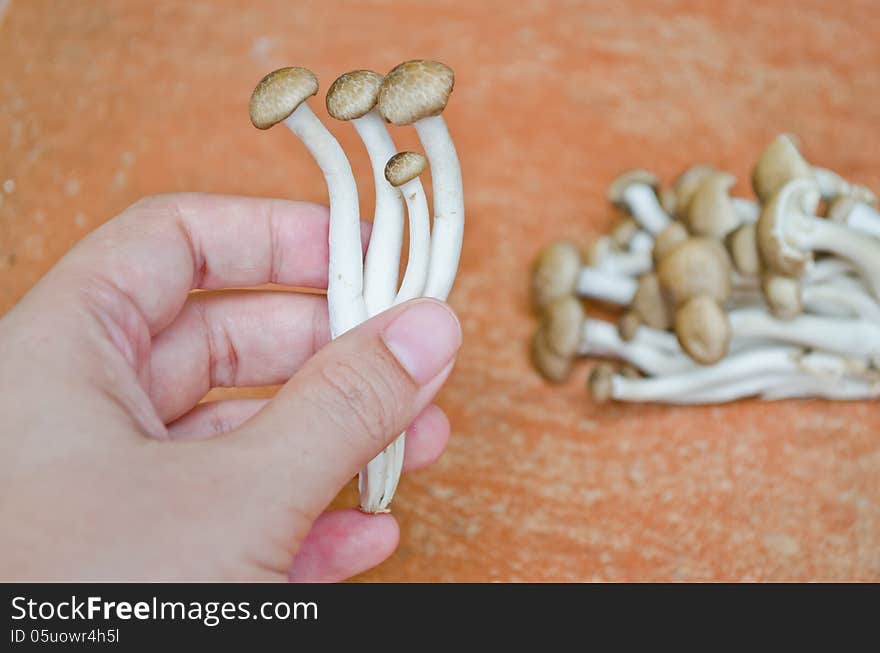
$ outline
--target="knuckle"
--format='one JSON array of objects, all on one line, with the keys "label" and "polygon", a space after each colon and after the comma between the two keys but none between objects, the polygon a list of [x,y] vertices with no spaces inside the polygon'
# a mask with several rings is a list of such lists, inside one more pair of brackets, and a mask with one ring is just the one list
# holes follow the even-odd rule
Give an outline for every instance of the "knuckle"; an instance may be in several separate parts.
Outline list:
[{"label": "knuckle", "polygon": [[399,406],[395,391],[383,378],[380,366],[367,364],[361,359],[357,364],[347,361],[334,361],[323,368],[322,373],[326,391],[325,396],[327,415],[336,421],[339,427],[345,431],[357,430],[357,435],[367,436],[371,443],[384,443],[393,433]]}]

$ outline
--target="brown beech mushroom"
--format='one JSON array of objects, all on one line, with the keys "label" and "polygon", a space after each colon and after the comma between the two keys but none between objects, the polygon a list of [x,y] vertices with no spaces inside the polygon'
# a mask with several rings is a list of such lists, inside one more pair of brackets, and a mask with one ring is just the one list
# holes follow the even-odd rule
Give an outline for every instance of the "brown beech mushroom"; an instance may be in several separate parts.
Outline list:
[{"label": "brown beech mushroom", "polygon": [[284,123],[303,143],[315,159],[324,175],[328,190],[330,207],[329,242],[329,278],[327,294],[331,334],[334,338],[366,320],[367,312],[363,296],[363,260],[357,186],[348,159],[338,142],[309,108],[306,100],[317,93],[318,83],[312,72],[304,68],[281,68],[267,75],[256,86],[250,99],[250,115],[252,123],[259,129],[267,129],[280,122]]},{"label": "brown beech mushroom", "polygon": [[726,246],[736,272],[746,277],[757,277],[761,271],[761,264],[756,237],[757,226],[753,223],[745,223],[731,233],[726,240]]},{"label": "brown beech mushroom", "polygon": [[792,319],[803,312],[802,289],[800,279],[789,277],[771,272],[767,272],[762,275],[761,282],[761,289],[770,312],[779,319],[788,320]]},{"label": "brown beech mushroom", "polygon": [[355,128],[367,151],[373,172],[376,200],[370,240],[364,264],[364,299],[369,314],[373,315],[391,306],[396,294],[404,224],[403,206],[399,192],[389,184],[384,175],[385,163],[398,151],[376,107],[383,76],[370,70],[358,70],[345,73],[336,79],[328,89],[325,100],[327,110],[330,116],[341,121],[350,121]]},{"label": "brown beech mushroom", "polygon": [[456,151],[442,115],[454,85],[454,74],[451,68],[439,62],[424,60],[412,60],[398,65],[386,75],[379,90],[378,107],[385,120],[397,126],[414,125],[430,164],[433,186],[433,224],[431,238],[429,268],[423,296],[446,300],[453,284],[460,259],[465,219],[461,171]]},{"label": "brown beech mushroom", "polygon": [[652,234],[656,234],[663,230],[670,222],[670,218],[665,212],[660,204],[658,196],[659,183],[656,176],[646,170],[631,170],[620,175],[609,187],[608,198],[611,203],[627,213],[640,224],[643,229]]},{"label": "brown beech mushroom", "polygon": [[618,323],[620,334],[623,339],[629,341],[635,338],[641,326],[646,325],[655,329],[664,330],[672,326],[672,317],[663,295],[658,277],[654,272],[643,274],[640,278],[631,304],[627,312],[623,315]]},{"label": "brown beech mushroom", "polygon": [[671,223],[658,234],[655,240],[652,252],[652,257],[655,268],[660,260],[677,247],[688,239],[689,235],[687,229],[681,222],[676,221]]},{"label": "brown beech mushroom", "polygon": [[836,222],[820,218],[815,215],[820,199],[819,191],[814,181],[808,178],[797,178],[786,183],[763,208],[757,229],[758,246],[764,265],[770,270],[789,277],[800,277],[813,259],[813,252],[817,250],[831,252],[853,263],[867,283],[875,297],[880,298],[880,243],[871,237]]},{"label": "brown beech mushroom", "polygon": [[730,196],[730,189],[736,184],[736,178],[731,174],[724,172],[710,172],[703,177],[692,196],[683,219],[686,223],[691,234],[718,239],[723,239],[741,224],[742,220]]},{"label": "brown beech mushroom", "polygon": [[409,249],[406,270],[394,303],[400,303],[421,296],[426,282],[429,262],[430,242],[430,218],[424,191],[418,177],[428,168],[428,161],[423,155],[413,152],[401,152],[392,156],[387,162],[384,169],[384,177],[391,186],[400,190],[405,199],[409,220]]}]

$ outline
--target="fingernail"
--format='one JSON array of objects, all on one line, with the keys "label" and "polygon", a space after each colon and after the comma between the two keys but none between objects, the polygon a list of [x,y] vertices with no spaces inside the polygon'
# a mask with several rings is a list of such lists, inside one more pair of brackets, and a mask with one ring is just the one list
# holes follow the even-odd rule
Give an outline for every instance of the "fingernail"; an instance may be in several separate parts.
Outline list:
[{"label": "fingernail", "polygon": [[389,350],[418,385],[424,385],[444,370],[461,345],[461,328],[454,314],[446,305],[433,301],[418,301],[408,307],[385,328],[382,338]]}]

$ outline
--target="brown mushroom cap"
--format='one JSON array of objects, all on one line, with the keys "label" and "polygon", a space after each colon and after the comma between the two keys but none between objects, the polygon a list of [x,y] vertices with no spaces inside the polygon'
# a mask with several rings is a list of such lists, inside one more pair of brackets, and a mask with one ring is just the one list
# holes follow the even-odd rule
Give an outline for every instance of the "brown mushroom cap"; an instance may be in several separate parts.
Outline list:
[{"label": "brown mushroom cap", "polygon": [[601,267],[604,260],[607,257],[615,250],[613,239],[609,236],[601,236],[590,243],[584,251],[584,263],[589,266],[596,267]]},{"label": "brown mushroom cap", "polygon": [[634,219],[627,217],[617,223],[611,232],[610,236],[614,244],[620,248],[624,248],[629,245],[636,233],[640,232],[640,227]]},{"label": "brown mushroom cap", "polygon": [[702,295],[707,295],[722,304],[728,299],[732,290],[731,278],[731,265],[725,249],[715,240],[697,237],[691,237],[676,248],[661,260],[657,268],[657,276],[664,296],[671,307],[679,307],[690,298]]},{"label": "brown mushroom cap", "polygon": [[301,103],[317,93],[318,83],[313,73],[307,69],[299,67],[288,67],[271,72],[258,83],[252,94],[249,107],[251,122],[259,129],[267,129],[290,116]]},{"label": "brown mushroom cap", "polygon": [[643,184],[652,188],[656,195],[659,191],[659,181],[655,174],[648,171],[639,169],[635,169],[623,173],[613,181],[608,191],[608,200],[615,206],[627,211],[627,206],[624,200],[624,195],[627,188],[632,185],[639,184]]},{"label": "brown mushroom cap", "polygon": [[533,363],[541,375],[546,379],[552,382],[561,382],[568,378],[574,363],[574,358],[560,355],[547,346],[543,328],[539,328],[535,333],[532,341],[531,354]]},{"label": "brown mushroom cap", "polygon": [[536,306],[541,307],[546,305],[556,298],[573,294],[575,290],[582,263],[581,255],[577,246],[570,241],[556,241],[546,246],[540,253],[533,264],[532,281],[533,300]]},{"label": "brown mushroom cap", "polygon": [[605,362],[600,362],[592,370],[589,377],[587,386],[591,396],[596,403],[604,403],[612,399],[613,391],[613,378],[617,372],[613,364]]},{"label": "brown mushroom cap", "polygon": [[380,113],[388,122],[400,126],[409,125],[421,119],[438,115],[444,110],[454,86],[454,74],[451,68],[439,62],[424,60],[412,60],[398,65],[386,75],[379,90],[378,104]]},{"label": "brown mushroom cap", "polygon": [[800,280],[773,273],[767,273],[762,276],[762,291],[771,313],[777,318],[785,320],[793,319],[803,312],[801,285]]},{"label": "brown mushroom cap", "polygon": [[356,119],[365,115],[374,108],[378,100],[379,89],[383,80],[382,74],[367,70],[357,70],[345,73],[336,79],[329,88],[325,99],[327,111],[333,118],[344,121]]},{"label": "brown mushroom cap", "polygon": [[669,224],[659,233],[655,239],[652,251],[652,258],[655,268],[661,259],[687,240],[689,236],[686,227],[680,222],[674,221]]},{"label": "brown mushroom cap", "polygon": [[577,355],[583,334],[583,328],[586,316],[581,302],[572,296],[558,298],[546,306],[543,313],[542,326],[544,334],[544,341],[551,350],[562,356],[573,357]]},{"label": "brown mushroom cap", "polygon": [[789,181],[796,178],[813,178],[812,166],[803,158],[793,137],[787,134],[780,134],[763,151],[753,170],[752,181],[754,192],[762,203],[767,202]]},{"label": "brown mushroom cap", "polygon": [[636,310],[627,310],[620,318],[617,323],[618,332],[621,338],[625,341],[630,341],[635,338],[642,324],[642,319]]},{"label": "brown mushroom cap", "polygon": [[740,224],[740,219],[730,196],[730,189],[736,184],[736,177],[728,173],[719,171],[705,174],[694,192],[683,218],[687,221],[690,232],[695,235],[722,239]]},{"label": "brown mushroom cap", "polygon": [[384,174],[387,181],[394,187],[399,187],[416,178],[427,168],[428,164],[426,157],[419,153],[407,151],[408,152],[400,152],[392,156],[387,163],[384,170]]},{"label": "brown mushroom cap", "polygon": [[675,331],[682,348],[692,359],[701,364],[708,365],[716,363],[727,354],[731,335],[731,327],[726,314],[719,303],[713,297],[706,295],[696,295],[685,302],[675,311]]},{"label": "brown mushroom cap", "polygon": [[[657,274],[650,272],[640,276],[638,281],[637,288],[630,307],[630,312],[638,316],[640,322],[657,329],[668,329],[672,322],[670,313],[663,295]],[[629,317],[628,324],[626,319],[622,319],[618,326],[621,335],[624,339],[628,340],[635,336],[639,324]]]},{"label": "brown mushroom cap", "polygon": [[697,164],[688,168],[679,175],[673,183],[672,187],[674,195],[674,212],[679,218],[686,214],[691,200],[702,180],[708,175],[716,171],[713,166],[706,164]]},{"label": "brown mushroom cap", "polygon": [[801,249],[791,243],[785,229],[788,220],[797,215],[815,214],[820,200],[819,191],[813,179],[797,178],[786,183],[762,208],[757,225],[757,243],[763,266],[770,270],[789,277],[800,277],[806,266],[812,259],[812,252]]},{"label": "brown mushroom cap", "polygon": [[726,240],[726,246],[735,268],[739,273],[745,276],[757,276],[761,270],[761,262],[756,239],[756,224],[747,222],[731,233]]}]

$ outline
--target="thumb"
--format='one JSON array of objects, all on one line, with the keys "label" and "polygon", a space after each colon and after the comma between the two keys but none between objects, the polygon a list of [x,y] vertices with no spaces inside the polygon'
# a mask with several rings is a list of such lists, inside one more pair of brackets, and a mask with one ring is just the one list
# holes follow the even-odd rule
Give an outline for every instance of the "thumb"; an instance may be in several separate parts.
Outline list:
[{"label": "thumb", "polygon": [[419,299],[385,311],[334,340],[311,358],[279,392],[272,401],[231,440],[242,440],[259,460],[252,467],[273,494],[297,492],[296,502],[301,510],[318,515],[352,477],[404,430],[430,402],[448,376],[461,342],[460,324],[449,307],[435,300]]}]

